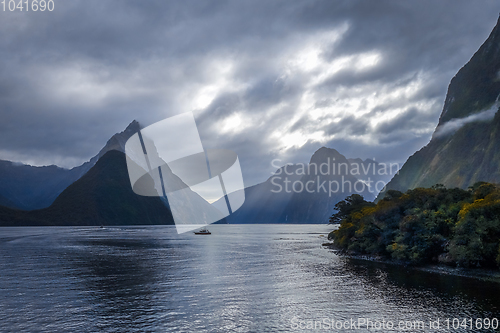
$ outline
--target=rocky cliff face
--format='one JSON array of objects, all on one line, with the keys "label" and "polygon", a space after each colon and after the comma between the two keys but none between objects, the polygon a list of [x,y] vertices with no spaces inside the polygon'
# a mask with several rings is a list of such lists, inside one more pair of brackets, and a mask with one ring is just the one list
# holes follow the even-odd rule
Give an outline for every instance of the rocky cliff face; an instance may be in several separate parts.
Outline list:
[{"label": "rocky cliff face", "polygon": [[[443,110],[437,127],[429,144],[410,157],[396,176],[392,179],[386,188],[403,191],[418,187],[429,187],[439,183],[451,188],[457,187],[466,188],[478,181],[484,181],[500,183],[500,117],[498,112],[499,108],[500,84],[500,18],[489,37],[471,59],[456,75],[450,82]],[[381,193],[379,198],[385,194]]]},{"label": "rocky cliff face", "polygon": [[454,78],[451,80],[442,113],[439,121],[438,128],[448,122],[454,119],[462,119],[468,116],[478,113],[491,107],[498,98],[500,91],[500,16],[499,20],[488,38],[465,66],[461,68]]}]

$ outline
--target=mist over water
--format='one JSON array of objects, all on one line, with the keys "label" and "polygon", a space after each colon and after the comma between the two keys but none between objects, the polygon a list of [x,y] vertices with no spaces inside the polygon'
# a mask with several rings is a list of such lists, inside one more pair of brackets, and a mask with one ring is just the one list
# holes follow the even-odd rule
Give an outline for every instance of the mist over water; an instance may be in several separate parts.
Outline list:
[{"label": "mist over water", "polygon": [[[449,318],[500,318],[500,286],[472,279],[415,271],[408,268],[356,261],[341,257],[321,246],[332,227],[325,225],[210,225],[211,236],[197,236],[190,233],[178,235],[174,227],[116,227],[103,229],[79,227],[2,228],[0,238],[0,331],[53,332],[293,332],[293,322],[324,319],[345,320],[364,318],[382,321],[425,321]],[[472,331],[461,327],[456,332]]]}]

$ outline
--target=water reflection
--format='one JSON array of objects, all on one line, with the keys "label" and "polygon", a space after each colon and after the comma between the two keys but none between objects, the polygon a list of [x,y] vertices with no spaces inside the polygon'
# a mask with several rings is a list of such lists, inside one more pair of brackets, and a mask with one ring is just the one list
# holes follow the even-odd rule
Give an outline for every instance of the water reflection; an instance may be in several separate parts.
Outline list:
[{"label": "water reflection", "polygon": [[364,318],[395,320],[427,320],[439,317],[499,317],[499,303],[500,287],[496,284],[465,278],[422,272],[402,267],[343,258],[321,247],[323,240],[319,235],[328,230],[328,226],[255,226],[213,225],[211,236],[177,235],[174,229],[155,227],[96,229],[74,229],[52,228],[54,232],[28,236],[29,228],[10,232],[0,244],[0,268],[3,272],[0,276],[0,331],[53,332],[61,331],[118,332],[154,331],[171,332],[290,332],[292,318],[312,319],[333,318],[339,319]]},{"label": "water reflection", "polygon": [[161,278],[168,279],[168,275],[163,270],[161,277],[157,269],[156,250],[162,247],[157,241],[149,239],[144,240],[92,238],[83,240],[79,239],[74,240],[77,246],[70,246],[63,258],[69,266],[69,271],[75,272],[82,283],[81,290],[87,304],[87,317],[91,318],[97,329],[108,331],[130,329],[144,329],[148,327],[153,327],[154,319],[158,314],[158,307],[155,303],[157,286]]},{"label": "water reflection", "polygon": [[[353,275],[365,277],[364,282],[383,292],[389,290],[396,289],[402,292],[412,294],[419,293],[423,293],[440,300],[446,300],[451,303],[470,301],[474,302],[478,315],[489,316],[500,314],[500,284],[488,281],[484,281],[472,278],[441,274],[432,272],[428,272],[401,266],[355,259],[347,259],[345,267],[347,271],[350,271]],[[434,306],[437,304],[429,304]],[[448,306],[452,304],[445,304]]]}]

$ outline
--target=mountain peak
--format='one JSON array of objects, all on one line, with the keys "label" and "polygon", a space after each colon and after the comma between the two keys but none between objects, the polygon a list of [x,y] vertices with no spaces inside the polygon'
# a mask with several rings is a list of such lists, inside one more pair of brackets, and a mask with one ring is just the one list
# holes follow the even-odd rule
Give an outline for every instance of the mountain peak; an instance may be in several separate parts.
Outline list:
[{"label": "mountain peak", "polygon": [[324,146],[320,148],[313,154],[313,156],[317,154],[320,155],[331,154],[335,155],[339,155],[340,154],[336,149],[332,148],[329,148]]},{"label": "mountain peak", "polygon": [[140,123],[136,120],[134,119],[126,128],[124,132],[131,132],[131,131],[135,133],[136,132],[140,130]]},{"label": "mountain peak", "polygon": [[124,131],[115,134],[110,138],[106,144],[101,150],[97,156],[99,158],[109,151],[116,150],[125,153],[125,143],[129,138],[140,130],[140,125],[138,121],[134,120],[126,127]]},{"label": "mountain peak", "polygon": [[324,147],[322,147],[316,151],[312,156],[310,160],[310,163],[314,163],[319,164],[326,162],[328,162],[328,158],[333,161],[340,162],[347,162],[347,160],[344,155],[343,155],[336,150],[336,149]]},{"label": "mountain peak", "polygon": [[140,129],[140,125],[135,119],[127,126],[125,130],[112,136],[98,154],[94,156],[91,160],[70,170],[60,168],[54,165],[50,166],[37,167],[6,161],[0,161],[0,205],[30,210],[45,208],[52,204],[56,197],[66,189],[71,184],[78,180],[92,168],[100,158],[110,151],[115,150],[124,152],[124,146],[126,141]]}]

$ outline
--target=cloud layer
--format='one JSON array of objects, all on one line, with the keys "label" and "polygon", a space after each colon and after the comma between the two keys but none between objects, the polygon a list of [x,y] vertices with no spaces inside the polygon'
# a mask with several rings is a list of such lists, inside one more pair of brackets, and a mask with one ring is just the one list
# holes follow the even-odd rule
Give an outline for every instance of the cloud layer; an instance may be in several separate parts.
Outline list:
[{"label": "cloud layer", "polygon": [[374,158],[382,162],[402,162],[415,151],[427,143],[437,123],[449,80],[469,59],[487,37],[497,20],[500,4],[495,0],[467,1],[339,1],[188,1],[176,2],[154,1],[57,1],[54,12],[0,12],[0,56],[0,158],[40,165],[54,163],[69,168],[88,159],[100,149],[111,135],[122,130],[135,118],[145,126],[170,116],[188,111],[194,111],[205,148],[230,148],[240,155],[246,186],[264,180],[272,169],[270,161],[277,157],[286,162],[306,162],[315,150],[324,145],[336,149],[348,157]]},{"label": "cloud layer", "polygon": [[437,127],[435,132],[433,133],[433,137],[443,137],[454,133],[468,123],[486,121],[493,119],[495,115],[499,110],[500,104],[498,100],[489,108],[463,118],[456,118],[444,123],[443,125]]}]

